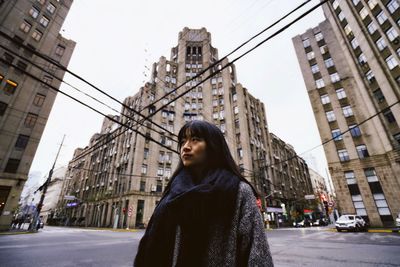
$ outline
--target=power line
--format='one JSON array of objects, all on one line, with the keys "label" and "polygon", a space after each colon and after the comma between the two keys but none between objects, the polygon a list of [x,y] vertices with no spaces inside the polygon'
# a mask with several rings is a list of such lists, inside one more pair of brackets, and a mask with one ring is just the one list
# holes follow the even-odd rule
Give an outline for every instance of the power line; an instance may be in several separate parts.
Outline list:
[{"label": "power line", "polygon": [[[269,40],[273,38],[281,33],[287,29],[295,23],[303,18],[328,1],[329,0],[324,0],[314,6],[275,32],[239,56],[235,58],[235,59],[224,66],[222,66],[196,84],[174,98],[170,100],[152,113],[145,117],[142,121],[147,120],[161,110],[177,99],[183,96],[201,84],[215,75],[215,74],[220,72],[251,52],[256,49]],[[179,86],[175,89],[168,93],[163,97],[165,97],[176,91],[181,87],[189,82],[194,80],[198,77],[203,74],[209,69],[217,65],[229,55],[235,52],[240,48],[256,37],[253,37],[234,50],[226,56],[214,63],[204,70],[184,83]],[[290,13],[290,14],[305,4],[305,2],[298,7]],[[153,102],[150,106],[153,105],[162,99],[162,98]],[[266,29],[256,35],[257,36],[266,30]],[[270,26],[266,28],[270,29]],[[289,15],[288,13],[285,17]]]},{"label": "power line", "polygon": [[[86,80],[80,76],[71,71],[67,68],[52,58],[37,51],[28,46],[21,43],[14,39],[10,36],[2,31],[0,31],[0,35],[9,40],[15,43],[34,54],[56,66],[62,70],[68,73],[87,84],[102,94],[110,98],[115,101],[121,105],[125,108],[138,115],[141,117],[145,117],[144,115],[132,108],[117,99]],[[152,121],[149,122],[155,125],[161,129],[164,130],[172,135],[174,135],[175,134],[168,131],[169,130],[163,128],[158,124]]]},{"label": "power line", "polygon": [[[45,83],[48,86],[52,89],[66,96],[97,113],[103,116],[108,118],[108,119],[129,129],[135,132],[149,140],[169,150],[178,154],[180,154],[178,152],[171,148],[161,143],[149,136],[147,136],[129,125],[123,123],[101,112],[87,104],[68,94],[49,84]],[[31,74],[19,67],[13,64],[8,62],[0,57],[0,61],[19,70],[21,72],[35,80],[43,83],[44,82],[40,80],[41,79]]]},{"label": "power line", "polygon": [[[145,125],[142,123],[140,123],[131,117],[130,117],[119,111],[110,106],[96,98],[84,92],[78,88],[65,81],[48,70],[42,67],[30,60],[17,53],[16,53],[10,49],[2,45],[0,45],[0,47],[6,50],[16,56],[26,61],[35,67],[48,74],[55,78],[59,81],[64,83],[79,92],[99,103],[104,106],[125,117],[138,123],[147,128],[160,134],[162,134],[162,132],[156,130],[149,127],[149,126]],[[176,142],[178,141],[174,140],[172,140]]]},{"label": "power line", "polygon": [[[326,1],[321,2],[282,28],[271,35],[260,43],[237,58],[233,61],[210,75],[188,90],[169,101],[151,114],[144,118],[141,122],[147,120],[158,112],[166,107],[171,103],[175,101],[184,95],[188,92],[192,90],[209,78],[231,65],[242,57],[249,53],[270,39],[274,37],[282,32],[288,28],[296,22],[310,13],[323,4],[329,0],[324,0]],[[142,111],[154,105],[158,102],[175,92],[181,87],[187,83],[194,80],[203,74],[208,70],[212,68],[217,65],[229,56],[254,39],[277,24],[281,21],[289,16],[298,10],[312,0],[307,0],[291,11],[255,35],[235,49],[219,60],[212,64],[207,68],[203,70],[199,73],[187,81],[155,101],[148,105],[143,108]]]}]

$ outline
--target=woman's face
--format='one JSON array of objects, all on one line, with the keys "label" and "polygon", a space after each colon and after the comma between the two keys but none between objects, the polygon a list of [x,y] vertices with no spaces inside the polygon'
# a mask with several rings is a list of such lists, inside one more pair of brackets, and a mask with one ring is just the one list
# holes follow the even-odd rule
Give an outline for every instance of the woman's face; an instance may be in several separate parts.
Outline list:
[{"label": "woman's face", "polygon": [[180,156],[184,166],[186,167],[195,168],[199,168],[203,167],[206,161],[206,143],[204,139],[194,136],[192,136],[188,135],[182,139],[181,143]]}]

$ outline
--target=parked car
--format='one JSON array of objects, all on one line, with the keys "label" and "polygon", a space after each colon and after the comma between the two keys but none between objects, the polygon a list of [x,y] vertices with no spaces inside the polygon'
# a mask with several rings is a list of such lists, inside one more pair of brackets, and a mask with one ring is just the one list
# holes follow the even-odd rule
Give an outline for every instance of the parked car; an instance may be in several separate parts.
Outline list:
[{"label": "parked car", "polygon": [[400,227],[400,212],[396,218],[396,226],[399,227]]},{"label": "parked car", "polygon": [[325,226],[329,224],[328,220],[325,218],[322,218],[318,219],[312,223],[312,226]]},{"label": "parked car", "polygon": [[293,226],[296,227],[310,227],[312,224],[310,220],[311,219],[306,218],[305,219],[300,221],[294,222],[293,221]]},{"label": "parked car", "polygon": [[353,231],[361,231],[366,230],[367,225],[363,218],[357,215],[344,215],[340,216],[335,225],[338,232],[341,232],[342,230]]}]

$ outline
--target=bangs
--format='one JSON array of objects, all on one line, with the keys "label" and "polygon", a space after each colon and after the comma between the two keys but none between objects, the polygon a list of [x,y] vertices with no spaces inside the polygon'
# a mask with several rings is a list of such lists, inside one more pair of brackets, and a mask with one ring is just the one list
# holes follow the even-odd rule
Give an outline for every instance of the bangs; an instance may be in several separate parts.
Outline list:
[{"label": "bangs", "polygon": [[187,123],[183,126],[179,132],[178,137],[178,141],[180,145],[182,141],[182,140],[188,137],[193,137],[193,136],[204,139],[205,141],[209,140],[210,134],[209,124],[202,121],[192,121]]}]

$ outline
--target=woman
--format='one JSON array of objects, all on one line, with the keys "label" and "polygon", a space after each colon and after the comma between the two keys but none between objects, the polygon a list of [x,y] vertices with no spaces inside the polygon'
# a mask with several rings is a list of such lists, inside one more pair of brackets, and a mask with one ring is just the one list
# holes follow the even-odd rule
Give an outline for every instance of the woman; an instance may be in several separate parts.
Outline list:
[{"label": "woman", "polygon": [[138,252],[135,259],[134,266],[189,266],[273,266],[260,212],[256,204],[256,193],[252,186],[242,176],[230,153],[228,146],[222,133],[216,126],[204,121],[193,121],[184,125],[178,134],[180,157],[180,162],[151,218],[145,233],[139,245]]}]

